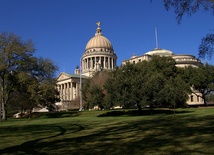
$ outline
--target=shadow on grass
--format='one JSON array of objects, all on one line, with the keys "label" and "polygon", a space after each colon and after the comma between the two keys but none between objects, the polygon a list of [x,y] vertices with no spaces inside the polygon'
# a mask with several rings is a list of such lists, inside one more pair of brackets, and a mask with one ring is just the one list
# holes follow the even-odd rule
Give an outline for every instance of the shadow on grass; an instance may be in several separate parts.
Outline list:
[{"label": "shadow on grass", "polygon": [[[32,134],[35,134],[36,137],[36,133],[43,132],[44,134],[45,130],[47,132],[46,135],[50,134],[54,131],[52,130],[58,130],[59,133],[58,133],[54,135],[42,138],[34,139],[36,140],[27,141],[19,145],[10,147],[4,149],[0,149],[0,153],[3,154],[7,154],[11,155],[16,154],[16,155],[20,154],[39,155],[45,155],[49,154],[47,151],[47,153],[39,151],[44,147],[51,147],[53,146],[48,143],[43,143],[42,141],[51,139],[56,138],[65,134],[67,130],[64,128],[60,126],[49,125],[45,126],[39,125],[32,125],[25,127],[19,131],[24,133],[27,132],[32,131],[31,135]],[[75,133],[85,129],[85,128],[77,124],[69,124],[74,127],[70,133]],[[13,128],[13,127],[9,129],[11,130],[15,130],[18,128]],[[7,129],[5,128],[5,132],[8,132]],[[4,128],[1,128],[2,132],[4,129]]]},{"label": "shadow on grass", "polygon": [[63,111],[59,112],[48,112],[42,113],[36,112],[32,114],[32,117],[41,118],[59,118],[70,117],[74,117],[79,116],[79,111]]},{"label": "shadow on grass", "polygon": [[[32,128],[40,128],[37,130],[56,129],[59,133],[53,136],[43,138],[39,138],[31,141],[28,141],[20,145],[9,147],[4,149],[0,149],[1,154],[29,154],[27,155],[39,154],[43,155],[54,154],[66,155],[71,154],[84,155],[91,154],[95,155],[103,154],[101,155],[109,154],[113,155],[120,154],[126,155],[135,154],[135,155],[150,154],[213,154],[214,150],[213,146],[214,144],[213,136],[214,136],[213,130],[214,126],[214,115],[198,116],[191,115],[180,115],[172,119],[171,115],[149,117],[149,119],[137,119],[142,117],[136,117],[136,121],[120,121],[116,121],[110,125],[103,122],[106,118],[101,118],[100,125],[96,126],[83,127],[82,122],[78,124],[70,124],[75,127],[69,129],[65,127],[70,125],[69,124],[63,125],[64,127],[47,125],[46,128],[41,126],[35,126]],[[84,130],[87,134],[80,134],[79,132]],[[31,128],[27,128],[25,130],[27,131]],[[95,130],[92,128],[99,128]]]},{"label": "shadow on grass", "polygon": [[[111,111],[98,115],[98,117],[102,117],[115,116],[143,116],[150,115],[165,114],[169,115],[174,114],[174,111],[175,110],[166,109],[168,110],[159,109],[161,110],[153,110],[145,109],[141,111],[137,110],[115,110]],[[176,111],[175,113],[178,114],[185,113],[189,113],[192,111],[188,111],[185,110],[181,111]]]}]

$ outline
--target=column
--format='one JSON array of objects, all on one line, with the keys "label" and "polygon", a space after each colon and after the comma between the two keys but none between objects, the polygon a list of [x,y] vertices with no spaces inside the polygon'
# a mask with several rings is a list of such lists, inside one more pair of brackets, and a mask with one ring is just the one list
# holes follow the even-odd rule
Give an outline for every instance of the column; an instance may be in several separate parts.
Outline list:
[{"label": "column", "polygon": [[88,61],[87,65],[87,69],[90,69],[90,61],[88,57],[87,61]]},{"label": "column", "polygon": [[70,86],[70,97],[71,95],[70,99],[73,100],[73,85],[71,81]]},{"label": "column", "polygon": [[88,58],[88,69],[90,69],[90,58]]},{"label": "column", "polygon": [[73,100],[75,100],[76,96],[76,83],[73,83]]},{"label": "column", "polygon": [[90,69],[93,69],[93,60],[91,56],[90,61]]},{"label": "column", "polygon": [[87,68],[87,59],[85,59],[85,71]]},{"label": "column", "polygon": [[67,100],[67,83],[63,84],[65,85],[64,90],[65,94],[64,92],[64,96],[65,98],[63,99]]},{"label": "column", "polygon": [[104,57],[104,70],[106,67],[106,57]]},{"label": "column", "polygon": [[58,85],[59,98],[61,98],[61,85]]},{"label": "column", "polygon": [[60,85],[60,92],[59,90],[60,99],[62,99],[62,85]]},{"label": "column", "polygon": [[63,83],[62,85],[62,98],[64,101],[64,93],[65,95],[64,91],[65,91],[64,87],[65,87]]},{"label": "column", "polygon": [[80,96],[79,95],[79,83],[76,83],[76,97]]},{"label": "column", "polygon": [[71,96],[70,91],[70,82],[68,82],[68,90],[67,88],[68,94],[68,100],[70,100],[70,94]]},{"label": "column", "polygon": [[104,59],[103,61],[103,57],[99,57],[101,58],[100,61],[100,68],[102,71],[104,64],[103,66]]},{"label": "column", "polygon": [[110,67],[110,57],[108,57],[108,70]]},{"label": "column", "polygon": [[85,64],[87,70],[88,68],[88,58],[84,59],[86,60],[86,66]]}]

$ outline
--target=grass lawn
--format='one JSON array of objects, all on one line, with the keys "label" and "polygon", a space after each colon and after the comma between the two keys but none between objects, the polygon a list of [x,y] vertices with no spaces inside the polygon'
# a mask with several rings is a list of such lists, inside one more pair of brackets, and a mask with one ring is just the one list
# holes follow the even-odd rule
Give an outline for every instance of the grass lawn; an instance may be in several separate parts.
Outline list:
[{"label": "grass lawn", "polygon": [[90,111],[63,113],[58,113],[46,114],[36,118],[28,119],[10,119],[7,121],[0,124],[0,154],[17,155],[25,154],[32,155],[49,155],[47,154],[56,155],[76,155],[80,154],[105,155],[124,154],[122,155],[163,154],[165,155],[170,154],[214,154],[214,108],[190,108],[188,109],[177,109],[175,117],[173,114],[166,112],[153,112],[153,114],[137,115],[133,112],[127,111]]}]

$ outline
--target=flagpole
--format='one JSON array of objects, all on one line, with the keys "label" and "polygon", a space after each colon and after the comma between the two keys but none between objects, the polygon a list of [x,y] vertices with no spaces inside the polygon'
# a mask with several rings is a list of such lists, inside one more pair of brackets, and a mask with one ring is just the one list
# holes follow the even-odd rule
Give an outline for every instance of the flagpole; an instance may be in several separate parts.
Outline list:
[{"label": "flagpole", "polygon": [[157,28],[155,26],[155,32],[156,44],[156,48],[158,48],[158,39]]},{"label": "flagpole", "polygon": [[80,94],[79,92],[80,96],[80,107],[79,111],[82,111],[83,110],[82,103],[82,74],[81,76],[82,72],[82,61],[80,57]]}]

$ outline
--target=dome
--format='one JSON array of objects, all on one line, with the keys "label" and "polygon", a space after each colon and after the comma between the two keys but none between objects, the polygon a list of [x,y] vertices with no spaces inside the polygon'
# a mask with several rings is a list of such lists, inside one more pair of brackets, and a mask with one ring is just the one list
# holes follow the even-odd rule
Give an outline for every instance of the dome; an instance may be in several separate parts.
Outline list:
[{"label": "dome", "polygon": [[158,48],[156,48],[144,54],[151,55],[155,55],[166,56],[173,55],[173,52],[169,50]]},{"label": "dome", "polygon": [[105,37],[101,35],[96,35],[90,39],[87,44],[85,50],[91,49],[94,48],[103,48],[112,49],[112,45],[110,41]]},{"label": "dome", "polygon": [[95,36],[91,38],[88,42],[86,46],[85,51],[89,49],[96,48],[103,48],[113,50],[112,44],[111,43],[107,38],[102,35],[102,31],[100,27],[100,24],[98,24],[98,28],[96,30]]},{"label": "dome", "polygon": [[84,52],[81,59],[82,67],[82,75],[89,76],[93,76],[93,73],[98,71],[105,70],[111,70],[115,68],[116,66],[117,57],[115,51],[114,53],[113,47],[111,43],[107,38],[102,35],[102,31],[100,27],[100,22],[97,22],[97,27],[95,35],[90,39],[86,45]]},{"label": "dome", "polygon": [[133,53],[132,57],[130,58],[133,59],[137,57],[134,53]]}]

